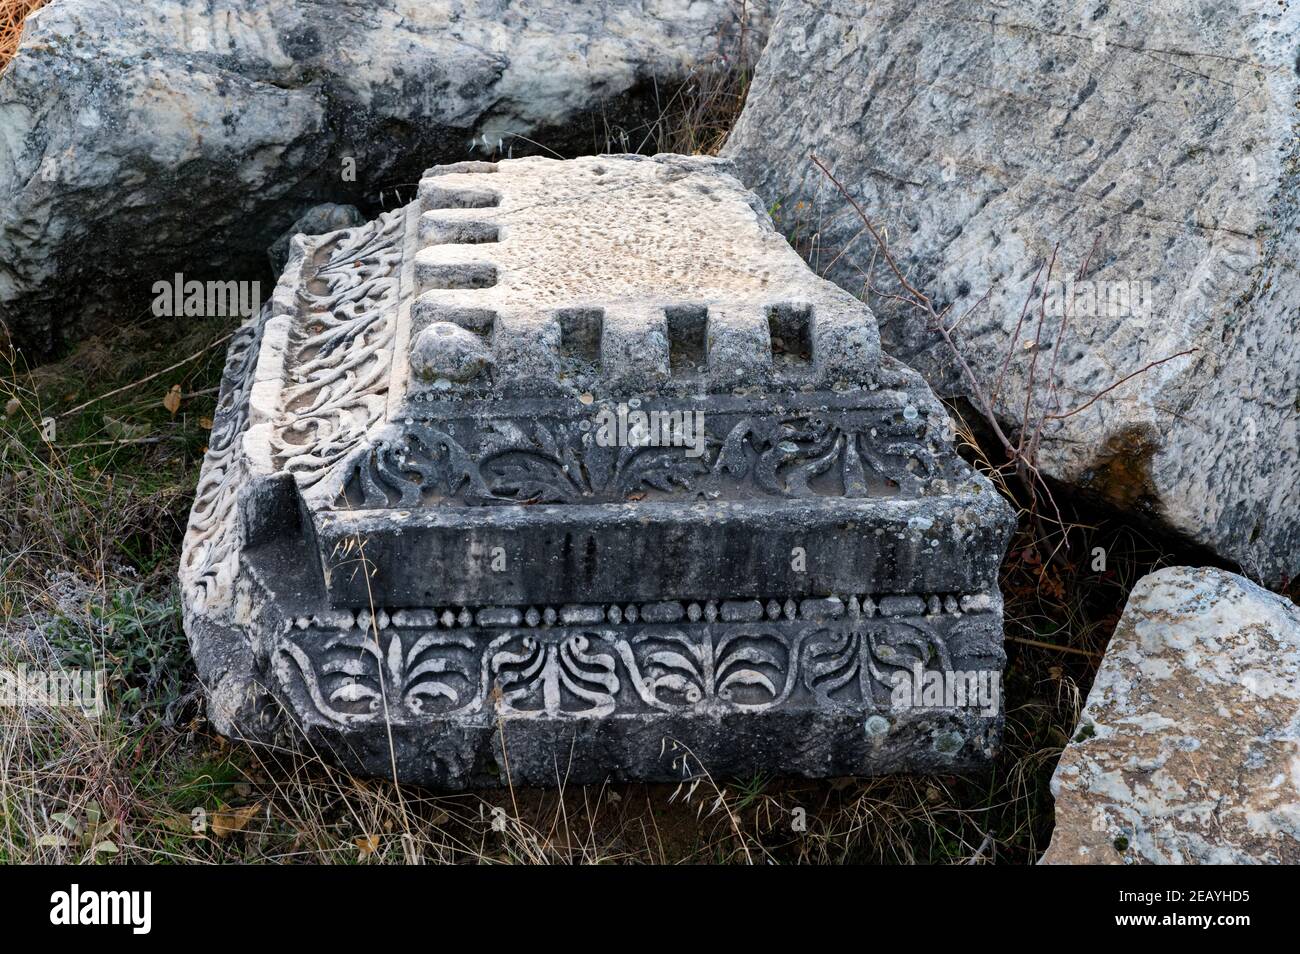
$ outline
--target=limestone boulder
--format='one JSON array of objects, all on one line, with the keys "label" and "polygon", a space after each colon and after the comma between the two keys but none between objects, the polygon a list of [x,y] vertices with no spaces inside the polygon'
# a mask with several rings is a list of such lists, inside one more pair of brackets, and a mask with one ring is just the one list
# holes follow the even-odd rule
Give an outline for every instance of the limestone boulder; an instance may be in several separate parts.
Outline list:
[{"label": "limestone boulder", "polygon": [[[961,2],[790,0],[779,11],[742,117],[725,151],[815,268],[854,293],[863,293],[874,246],[849,202],[809,158],[815,153],[881,228],[908,276],[956,320],[988,294],[954,331],[957,344],[1005,423],[1043,428],[1038,460],[1046,473],[1159,521],[1271,581],[1300,573],[1300,280],[1297,275],[1297,44],[1300,8],[1259,0],[1178,0],[1132,5],[1093,0],[1027,0],[1009,7]],[[943,344],[916,311],[886,296],[868,296],[881,324],[883,345],[946,394],[970,393]],[[876,280],[886,294],[897,288],[877,261]]]},{"label": "limestone boulder", "polygon": [[410,200],[422,169],[433,163],[500,153],[634,151],[653,144],[652,123],[675,87],[697,71],[723,66],[744,38],[758,42],[766,24],[765,3],[718,0],[611,0],[579,4],[532,0],[394,0],[363,4],[328,0],[56,0],[28,18],[17,55],[0,78],[0,319],[15,339],[38,352],[55,346],[67,327],[85,314],[138,314],[152,282],[179,271],[200,280],[254,280],[263,277],[265,249],[307,209],[322,202],[353,204],[371,213]]},{"label": "limestone boulder", "polygon": [[1073,741],[1067,747],[1050,784],[1056,801],[1056,830],[1042,862],[1080,864],[1300,863],[1300,607],[1233,574],[1214,569],[1175,567],[1148,574],[1135,588],[1106,653]]}]

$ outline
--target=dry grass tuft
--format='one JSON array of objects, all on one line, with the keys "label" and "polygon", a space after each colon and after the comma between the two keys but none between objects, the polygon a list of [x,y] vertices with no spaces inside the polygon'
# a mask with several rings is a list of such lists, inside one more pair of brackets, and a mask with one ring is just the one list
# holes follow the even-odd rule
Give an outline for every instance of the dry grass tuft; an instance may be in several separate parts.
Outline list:
[{"label": "dry grass tuft", "polygon": [[661,111],[649,135],[657,151],[693,155],[715,155],[720,151],[743,108],[751,78],[751,67],[746,63],[725,64],[694,74],[688,82],[675,92]]},{"label": "dry grass tuft", "polygon": [[24,21],[29,14],[45,4],[49,0],[0,0],[0,73],[4,70],[18,49]]}]

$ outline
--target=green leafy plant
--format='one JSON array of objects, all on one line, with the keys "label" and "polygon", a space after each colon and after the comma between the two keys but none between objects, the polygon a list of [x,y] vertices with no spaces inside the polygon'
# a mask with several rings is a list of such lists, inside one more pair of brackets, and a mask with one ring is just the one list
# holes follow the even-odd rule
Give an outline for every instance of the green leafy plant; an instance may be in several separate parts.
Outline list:
[{"label": "green leafy plant", "polygon": [[63,665],[70,668],[106,670],[106,687],[109,697],[117,700],[127,714],[166,706],[181,694],[189,667],[187,644],[182,630],[179,608],[174,594],[164,601],[143,595],[139,587],[114,590],[102,605],[91,605],[78,617],[62,616],[55,623],[50,639]]},{"label": "green leafy plant", "polygon": [[119,848],[113,837],[117,829],[117,820],[106,819],[98,803],[90,802],[79,816],[70,812],[56,812],[50,818],[60,827],[39,837],[38,844],[45,847],[67,847],[88,854],[90,861],[95,862],[118,854]]}]

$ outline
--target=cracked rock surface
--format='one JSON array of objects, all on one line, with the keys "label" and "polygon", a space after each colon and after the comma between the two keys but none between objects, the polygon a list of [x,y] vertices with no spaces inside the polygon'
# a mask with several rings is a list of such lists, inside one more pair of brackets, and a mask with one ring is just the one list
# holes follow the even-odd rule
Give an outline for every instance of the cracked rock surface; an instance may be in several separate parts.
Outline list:
[{"label": "cracked rock surface", "polygon": [[[988,292],[989,299],[960,323],[957,342],[1000,417],[1014,425],[1044,423],[1038,462],[1052,476],[1155,519],[1270,581],[1300,573],[1300,282],[1297,278],[1296,182],[1297,58],[1300,10],[1270,2],[1168,2],[1134,5],[1091,0],[1033,1],[1007,7],[961,2],[860,4],[835,0],[792,0],[782,7],[727,154],[819,272],[860,294],[873,245],[855,212],[808,156],[815,153],[884,231],[905,272],[956,319]],[[918,370],[943,394],[967,391],[947,352],[912,311],[887,298],[873,299],[886,349]],[[1133,374],[1129,380],[1077,413],[1093,396]],[[1039,334],[1037,306],[1048,311]],[[1018,326],[1027,300],[1036,306]]]},{"label": "cracked rock surface", "polygon": [[1042,863],[1292,863],[1300,862],[1300,608],[1238,576],[1215,569],[1178,567],[1161,569],[1138,582],[1108,648],[1072,743],[1066,749],[1050,785],[1056,800],[1056,830]]}]

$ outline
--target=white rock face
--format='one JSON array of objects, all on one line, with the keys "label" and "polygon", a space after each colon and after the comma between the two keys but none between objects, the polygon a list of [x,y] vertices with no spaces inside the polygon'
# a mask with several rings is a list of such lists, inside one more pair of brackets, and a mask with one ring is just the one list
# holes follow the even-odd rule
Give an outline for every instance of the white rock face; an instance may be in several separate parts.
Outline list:
[{"label": "white rock face", "polygon": [[[28,19],[18,54],[0,79],[0,318],[20,340],[42,349],[56,342],[61,326],[87,309],[146,301],[150,283],[181,270],[201,279],[259,279],[266,247],[307,208],[326,200],[368,207],[410,199],[421,170],[432,164],[498,153],[635,151],[653,143],[652,124],[672,88],[696,71],[717,67],[740,50],[741,5],[727,0],[603,0],[578,4],[548,0],[396,0],[361,4],[332,0],[57,0]],[[767,23],[766,1],[747,3],[743,34],[757,45]]]},{"label": "white rock face", "polygon": [[1136,585],[1097,676],[1073,742],[1066,748],[1050,786],[1056,799],[1056,830],[1042,863],[1300,863],[1300,607],[1233,574],[1213,569],[1177,567],[1151,573]]},{"label": "white rock face", "polygon": [[[1045,422],[1039,459],[1047,473],[1143,512],[1271,580],[1300,573],[1300,280],[1297,274],[1297,42],[1300,8],[1267,0],[1165,0],[1159,3],[1116,4],[1098,0],[1029,0],[1003,8],[974,8],[967,2],[792,0],[781,8],[742,118],[725,151],[817,269],[851,291],[861,294],[873,244],[851,207],[808,157],[816,153],[885,232],[905,271],[957,317],[989,290],[991,297],[956,330],[963,353],[1004,419],[1014,424],[1072,411],[1117,381],[1182,351],[1195,352],[1145,370],[1080,413]],[[906,307],[873,296],[884,345],[947,394],[964,390],[945,348]],[[1025,301],[1044,301],[1048,313],[1039,336],[1036,310],[1016,329]]]}]

